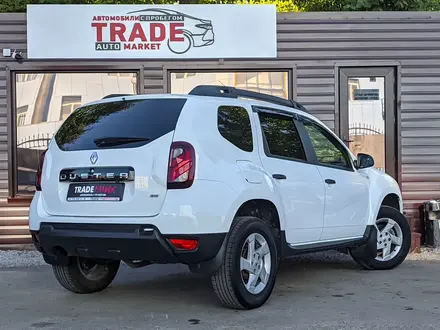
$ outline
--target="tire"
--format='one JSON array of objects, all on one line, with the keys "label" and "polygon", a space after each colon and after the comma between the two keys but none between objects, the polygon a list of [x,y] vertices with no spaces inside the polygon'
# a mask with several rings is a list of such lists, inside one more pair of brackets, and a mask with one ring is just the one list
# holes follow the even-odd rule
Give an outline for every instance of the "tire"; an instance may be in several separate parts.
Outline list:
[{"label": "tire", "polygon": [[[66,290],[80,294],[86,294],[98,292],[103,290],[109,286],[115,277],[119,269],[120,261],[109,261],[101,264],[97,264],[91,261],[90,259],[75,257],[69,265],[53,265],[53,271],[57,280]],[[86,263],[90,265],[95,264],[94,268],[96,272],[96,277],[86,273],[84,263]]]},{"label": "tire", "polygon": [[[218,271],[211,276],[212,285],[215,292],[223,305],[229,308],[236,309],[253,309],[262,306],[268,299],[272,293],[276,278],[279,262],[278,263],[277,246],[276,241],[269,225],[261,219],[254,217],[235,217],[230,233],[228,235],[226,248],[223,259],[222,265]],[[249,258],[249,251],[251,244],[248,239],[254,238],[255,246],[255,258]],[[246,270],[241,271],[241,266],[242,254],[246,260],[255,262],[253,266],[250,262],[243,262],[247,269],[253,269],[254,273]],[[245,285],[253,283],[258,284],[248,290]],[[263,245],[269,248],[261,249]],[[260,278],[266,278],[263,283]],[[260,242],[267,243],[260,246]],[[252,283],[251,279],[258,279]],[[263,258],[257,258],[261,254]]]},{"label": "tire", "polygon": [[[411,242],[411,232],[409,224],[405,216],[396,209],[388,206],[382,206],[379,211],[376,221],[376,225],[378,230],[377,243],[378,252],[376,257],[367,257],[363,255],[357,255],[351,254],[354,260],[360,265],[366,269],[371,270],[387,270],[392,269],[400,265],[405,259],[409,253]],[[388,226],[394,225],[389,231],[382,231]],[[393,244],[395,242],[400,242],[400,249],[396,252],[396,250],[399,245]],[[393,237],[400,237],[400,240],[397,239]],[[389,254],[385,249],[389,249]]]}]

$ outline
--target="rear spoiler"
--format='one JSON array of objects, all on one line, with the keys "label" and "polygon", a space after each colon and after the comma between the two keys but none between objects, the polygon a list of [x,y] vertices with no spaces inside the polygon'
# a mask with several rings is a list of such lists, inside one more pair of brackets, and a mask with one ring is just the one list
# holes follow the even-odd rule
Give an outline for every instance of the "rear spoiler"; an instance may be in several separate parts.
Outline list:
[{"label": "rear spoiler", "polygon": [[132,94],[110,94],[105,96],[101,99],[115,98],[116,97],[133,96],[133,94]]}]

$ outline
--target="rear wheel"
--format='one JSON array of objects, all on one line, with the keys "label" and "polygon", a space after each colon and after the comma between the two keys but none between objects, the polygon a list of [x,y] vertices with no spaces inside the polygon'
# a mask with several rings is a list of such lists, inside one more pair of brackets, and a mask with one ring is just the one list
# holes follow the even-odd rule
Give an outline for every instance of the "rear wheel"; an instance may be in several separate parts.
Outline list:
[{"label": "rear wheel", "polygon": [[69,291],[82,294],[98,292],[103,290],[109,286],[115,277],[119,269],[120,261],[108,261],[98,262],[92,259],[77,257],[68,265],[53,265],[53,270],[56,278],[63,287]]},{"label": "rear wheel", "polygon": [[251,309],[260,307],[265,303],[272,293],[275,282],[278,265],[277,247],[274,236],[268,224],[258,218],[252,217],[237,217],[235,220],[228,238],[226,250],[221,268],[212,276],[212,285],[220,301],[227,307],[235,309]]},{"label": "rear wheel", "polygon": [[401,264],[409,253],[411,241],[411,232],[409,224],[406,218],[396,209],[388,206],[382,206],[380,210],[376,221],[377,233],[377,255],[374,257],[369,257],[361,255],[352,255],[353,259],[364,268],[374,270],[385,270],[394,268]]}]

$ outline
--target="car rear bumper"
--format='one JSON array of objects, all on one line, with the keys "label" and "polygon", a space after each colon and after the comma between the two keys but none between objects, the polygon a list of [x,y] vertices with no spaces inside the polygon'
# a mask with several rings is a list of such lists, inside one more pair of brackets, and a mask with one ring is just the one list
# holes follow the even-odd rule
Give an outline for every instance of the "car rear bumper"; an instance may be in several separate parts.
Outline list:
[{"label": "car rear bumper", "polygon": [[[213,259],[217,256],[227,233],[184,235],[163,235],[154,225],[121,224],[45,223],[41,223],[40,230],[31,232],[35,247],[42,253],[47,263],[52,264],[62,264],[68,262],[70,258],[75,256],[104,259],[123,260],[142,260],[154,263],[173,263],[196,264]],[[178,249],[169,241],[173,239],[198,239],[197,249],[191,251]]]},{"label": "car rear bumper", "polygon": [[[237,199],[237,193],[225,183],[199,179],[188,189],[171,189],[167,191],[165,200],[161,210],[157,215],[134,216],[126,212],[122,214],[116,211],[110,216],[103,216],[93,211],[86,216],[82,216],[66,212],[61,214],[49,214],[45,206],[43,195],[41,191],[35,192],[29,211],[29,230],[39,232],[41,223],[63,223],[68,224],[72,223],[107,224],[135,224],[139,225],[150,224],[155,226],[162,234],[186,234],[191,235],[195,233],[201,234],[222,233],[228,232],[236,211],[241,204]],[[77,208],[94,203],[95,202],[74,202]],[[210,195],[205,192],[216,191]],[[146,207],[139,204],[139,208]],[[101,206],[96,206],[97,210]]]}]

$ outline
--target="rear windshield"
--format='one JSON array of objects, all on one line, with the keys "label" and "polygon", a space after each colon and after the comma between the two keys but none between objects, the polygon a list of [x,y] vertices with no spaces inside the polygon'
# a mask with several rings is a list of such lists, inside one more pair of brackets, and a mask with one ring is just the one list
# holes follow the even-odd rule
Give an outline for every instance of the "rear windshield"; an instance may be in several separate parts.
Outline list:
[{"label": "rear windshield", "polygon": [[118,101],[85,106],[74,111],[65,121],[55,135],[55,140],[60,149],[66,151],[118,148],[132,148],[144,145],[174,130],[176,126],[178,118],[187,99],[153,99]]}]

